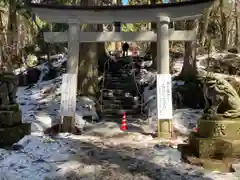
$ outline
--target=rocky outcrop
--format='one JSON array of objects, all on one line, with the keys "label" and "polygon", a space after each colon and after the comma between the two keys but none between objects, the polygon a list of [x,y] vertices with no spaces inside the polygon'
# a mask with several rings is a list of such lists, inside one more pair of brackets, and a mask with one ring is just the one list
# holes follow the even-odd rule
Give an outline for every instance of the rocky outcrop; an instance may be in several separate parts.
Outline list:
[{"label": "rocky outcrop", "polygon": [[30,134],[31,128],[31,124],[27,123],[22,123],[22,117],[21,112],[16,101],[16,91],[18,84],[18,77],[13,74],[9,73],[5,73],[0,75],[0,89],[1,98],[0,96],[1,101],[0,108],[0,147],[10,146],[18,141],[25,136],[25,135]]}]

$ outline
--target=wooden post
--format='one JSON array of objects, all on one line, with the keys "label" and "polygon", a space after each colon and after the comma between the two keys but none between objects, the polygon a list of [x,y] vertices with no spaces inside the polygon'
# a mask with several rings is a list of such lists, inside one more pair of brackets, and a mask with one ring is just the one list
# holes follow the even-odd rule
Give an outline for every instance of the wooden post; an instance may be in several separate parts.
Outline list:
[{"label": "wooden post", "polygon": [[67,69],[67,73],[78,73],[78,69],[79,51],[79,42],[80,28],[80,24],[69,24],[68,37],[68,54]]},{"label": "wooden post", "polygon": [[157,107],[158,133],[158,137],[169,138],[172,136],[172,127],[171,123],[172,115],[172,99],[171,84],[172,86],[171,79],[171,74],[169,74],[169,34],[168,36],[169,28],[170,18],[166,16],[161,16],[157,18],[157,79],[157,92],[156,90],[157,96]]},{"label": "wooden post", "polygon": [[62,128],[63,132],[74,132],[75,120],[76,103],[77,81],[78,66],[79,54],[79,44],[80,24],[71,23],[69,24],[68,39],[68,52],[67,71],[66,78],[63,78],[62,89],[63,87],[62,92],[66,92],[62,94],[62,96],[61,109],[65,109],[61,111],[61,119],[63,124]]},{"label": "wooden post", "polygon": [[[121,32],[121,22],[114,22],[114,32]],[[120,53],[122,50],[122,45],[121,40],[120,42],[116,42],[115,44],[115,48],[117,49],[115,49],[117,53]]]}]

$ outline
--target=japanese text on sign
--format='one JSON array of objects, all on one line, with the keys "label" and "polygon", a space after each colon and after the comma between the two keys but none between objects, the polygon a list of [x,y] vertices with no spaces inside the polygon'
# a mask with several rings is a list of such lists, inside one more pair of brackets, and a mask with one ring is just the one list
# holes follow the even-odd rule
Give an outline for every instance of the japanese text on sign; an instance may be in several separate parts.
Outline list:
[{"label": "japanese text on sign", "polygon": [[60,112],[60,116],[74,116],[76,109],[76,101],[77,83],[77,75],[75,74],[63,74],[62,78],[61,95],[61,103]]},{"label": "japanese text on sign", "polygon": [[164,119],[164,120],[168,119],[172,119],[172,88],[171,75],[169,74],[157,74],[157,111],[158,119]]}]

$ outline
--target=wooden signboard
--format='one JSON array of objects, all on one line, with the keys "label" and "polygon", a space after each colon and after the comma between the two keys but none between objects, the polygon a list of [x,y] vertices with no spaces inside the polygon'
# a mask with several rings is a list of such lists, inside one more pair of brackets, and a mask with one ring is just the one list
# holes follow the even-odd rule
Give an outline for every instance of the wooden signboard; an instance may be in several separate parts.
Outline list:
[{"label": "wooden signboard", "polygon": [[77,84],[77,74],[70,74],[66,73],[68,74],[63,74],[62,78],[61,95],[61,100],[60,115],[63,116],[74,116],[76,109],[76,102]]},{"label": "wooden signboard", "polygon": [[61,121],[63,121],[63,131],[66,132],[72,132],[72,128],[74,127],[74,121],[76,109],[76,104],[77,86],[77,74],[73,74],[67,73],[68,74],[63,74],[62,78],[61,95],[61,102],[60,111]]},{"label": "wooden signboard", "polygon": [[172,89],[171,74],[157,74],[157,92],[157,104],[158,110],[157,112],[158,120],[161,120],[172,119],[173,110],[172,109]]},{"label": "wooden signboard", "polygon": [[172,89],[171,74],[157,74],[157,109],[158,129],[158,137],[170,138],[172,135],[172,124],[171,122],[173,114],[172,105]]}]

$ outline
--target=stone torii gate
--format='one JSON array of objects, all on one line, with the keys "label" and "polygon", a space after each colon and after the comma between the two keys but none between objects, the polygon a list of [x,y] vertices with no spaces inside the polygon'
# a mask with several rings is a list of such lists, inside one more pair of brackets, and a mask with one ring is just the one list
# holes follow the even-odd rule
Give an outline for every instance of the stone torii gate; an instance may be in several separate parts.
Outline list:
[{"label": "stone torii gate", "polygon": [[[63,119],[64,131],[68,131],[73,129],[76,106],[76,95],[79,51],[79,42],[103,42],[126,41],[157,41],[157,100],[158,132],[160,137],[171,137],[172,127],[171,129],[172,109],[171,76],[169,72],[169,41],[196,41],[196,31],[175,31],[169,28],[170,21],[190,20],[200,18],[205,8],[208,8],[214,0],[197,0],[179,3],[175,3],[152,5],[144,5],[112,6],[68,6],[48,4],[41,4],[29,3],[29,5],[35,14],[41,18],[41,20],[56,23],[65,23],[69,24],[69,28],[68,32],[44,32],[44,38],[46,42],[54,43],[59,42],[68,42],[68,54],[67,73],[63,80],[64,84],[64,79],[72,84],[67,86],[72,88],[71,92],[67,90],[62,96],[61,108],[60,112]],[[147,32],[80,32],[80,24],[110,24],[115,22],[130,23],[141,22],[139,21],[156,22],[157,24],[157,28],[156,32],[149,31]],[[73,78],[67,80],[67,76]],[[69,99],[64,102],[63,99]]]}]

